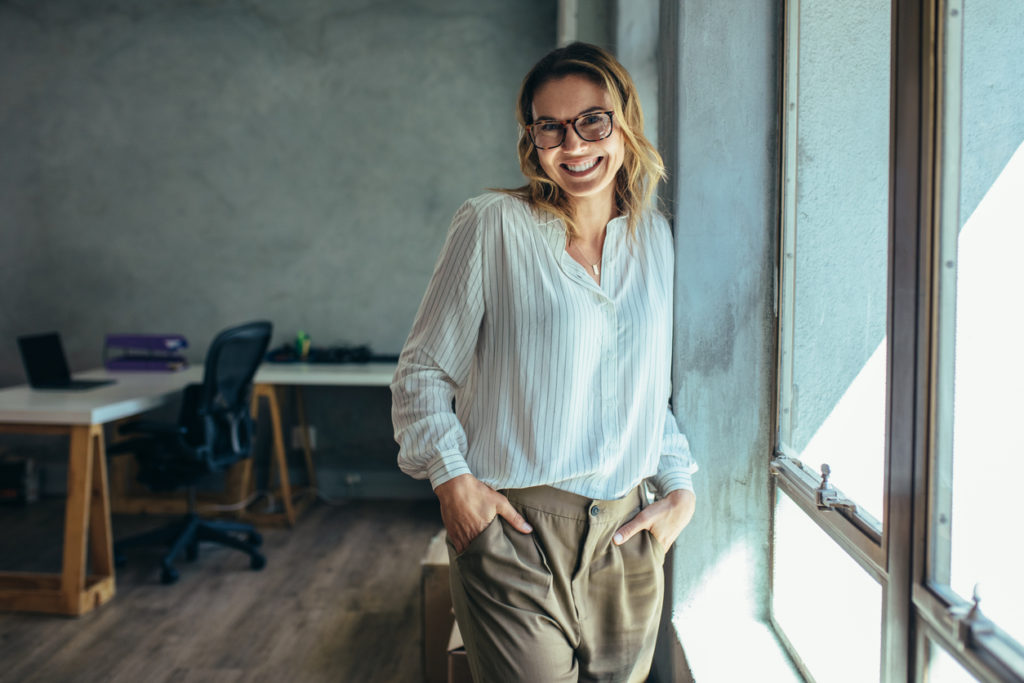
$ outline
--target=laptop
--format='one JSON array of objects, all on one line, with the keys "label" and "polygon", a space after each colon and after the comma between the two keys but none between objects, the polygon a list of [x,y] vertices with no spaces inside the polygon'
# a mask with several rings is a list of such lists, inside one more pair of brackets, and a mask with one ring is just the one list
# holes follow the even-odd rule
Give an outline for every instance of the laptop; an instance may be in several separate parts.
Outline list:
[{"label": "laptop", "polygon": [[114,379],[82,380],[72,380],[59,334],[55,332],[23,336],[17,337],[23,364],[31,387],[37,389],[86,390],[114,383]]}]

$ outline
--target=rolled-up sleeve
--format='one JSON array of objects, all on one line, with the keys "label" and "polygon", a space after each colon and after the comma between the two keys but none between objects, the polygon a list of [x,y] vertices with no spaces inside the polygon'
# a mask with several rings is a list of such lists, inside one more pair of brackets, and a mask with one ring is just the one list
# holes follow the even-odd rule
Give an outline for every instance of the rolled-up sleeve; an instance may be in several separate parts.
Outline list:
[{"label": "rolled-up sleeve", "polygon": [[471,202],[467,202],[456,213],[440,256],[398,363],[398,367],[392,383],[392,418],[396,440],[399,444],[398,465],[403,472],[417,479],[429,479],[433,488],[459,475],[471,473],[466,463],[467,442],[465,431],[453,411],[453,402],[457,389],[466,382],[472,368],[484,307],[481,285],[482,275],[480,233],[477,212]]},{"label": "rolled-up sleeve", "polygon": [[658,468],[653,480],[660,496],[664,496],[672,491],[682,489],[693,491],[692,475],[698,470],[698,466],[692,455],[688,441],[685,435],[679,430],[677,422],[671,408],[667,408],[663,435],[662,440],[661,456],[658,463]]}]

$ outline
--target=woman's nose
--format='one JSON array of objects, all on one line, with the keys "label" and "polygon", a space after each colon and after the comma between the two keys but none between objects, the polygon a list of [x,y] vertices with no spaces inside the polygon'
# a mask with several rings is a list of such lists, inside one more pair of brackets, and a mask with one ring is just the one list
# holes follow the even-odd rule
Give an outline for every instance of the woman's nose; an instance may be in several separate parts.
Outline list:
[{"label": "woman's nose", "polygon": [[566,132],[562,147],[569,151],[572,151],[585,145],[586,143],[578,134],[573,126],[569,125],[566,128]]}]

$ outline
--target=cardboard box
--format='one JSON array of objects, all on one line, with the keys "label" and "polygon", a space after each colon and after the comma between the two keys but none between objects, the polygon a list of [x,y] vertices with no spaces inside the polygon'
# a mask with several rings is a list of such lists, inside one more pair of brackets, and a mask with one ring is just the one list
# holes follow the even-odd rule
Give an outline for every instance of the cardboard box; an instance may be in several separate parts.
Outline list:
[{"label": "cardboard box", "polygon": [[448,552],[445,540],[445,531],[441,530],[431,541],[421,563],[422,648],[423,674],[426,683],[445,683],[449,680],[448,669],[448,646],[454,620],[452,609],[449,580]]},{"label": "cardboard box", "polygon": [[473,683],[461,634],[457,623],[453,622],[448,643],[448,660],[447,683]]}]

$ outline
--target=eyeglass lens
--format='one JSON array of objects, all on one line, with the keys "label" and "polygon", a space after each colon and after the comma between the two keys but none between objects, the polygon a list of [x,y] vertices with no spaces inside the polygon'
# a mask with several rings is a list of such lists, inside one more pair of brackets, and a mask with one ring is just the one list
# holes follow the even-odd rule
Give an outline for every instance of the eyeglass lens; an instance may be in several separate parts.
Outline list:
[{"label": "eyeglass lens", "polygon": [[[595,112],[580,116],[570,123],[582,140],[593,142],[606,138],[610,135],[612,128],[612,121],[611,114],[606,112]],[[529,130],[533,144],[539,148],[552,148],[561,145],[564,141],[568,124],[554,121],[544,121],[532,125]]]}]

